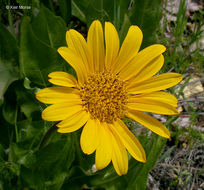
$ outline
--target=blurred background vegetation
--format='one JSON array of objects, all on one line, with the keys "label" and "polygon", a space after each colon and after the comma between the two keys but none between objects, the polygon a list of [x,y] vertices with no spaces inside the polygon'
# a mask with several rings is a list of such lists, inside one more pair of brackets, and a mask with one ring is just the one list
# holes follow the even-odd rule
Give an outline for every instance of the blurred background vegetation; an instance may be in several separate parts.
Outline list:
[{"label": "blurred background vegetation", "polygon": [[[63,190],[94,189],[121,190],[165,189],[198,190],[204,189],[204,108],[203,104],[204,64],[204,5],[203,0],[97,0],[0,0],[0,7],[0,190]],[[165,55],[165,63],[161,72],[178,72],[183,74],[184,78],[183,82],[170,90],[171,93],[176,94],[179,100],[179,110],[183,113],[179,116],[173,117],[154,115],[166,125],[171,131],[171,139],[167,140],[152,133],[131,120],[123,119],[139,139],[145,149],[147,157],[147,162],[142,164],[129,157],[129,170],[127,175],[121,177],[117,176],[111,164],[104,170],[96,171],[94,164],[94,155],[87,156],[82,153],[79,143],[80,130],[71,134],[57,134],[53,122],[46,122],[41,119],[41,111],[46,107],[35,99],[35,94],[38,89],[50,86],[48,82],[48,73],[62,70],[75,74],[72,68],[60,57],[56,51],[58,47],[65,45],[65,34],[68,29],[73,28],[80,32],[86,37],[89,25],[94,19],[98,19],[103,23],[110,20],[116,27],[122,42],[130,25],[137,25],[142,29],[144,36],[142,48],[152,44],[159,43],[164,44],[167,48]]]}]

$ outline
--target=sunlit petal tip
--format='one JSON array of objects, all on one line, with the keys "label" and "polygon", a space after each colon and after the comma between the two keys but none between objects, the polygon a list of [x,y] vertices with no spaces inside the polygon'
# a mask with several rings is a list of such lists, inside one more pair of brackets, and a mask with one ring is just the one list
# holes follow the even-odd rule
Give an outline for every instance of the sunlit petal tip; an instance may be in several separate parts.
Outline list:
[{"label": "sunlit petal tip", "polygon": [[104,60],[105,56],[104,55],[104,39],[103,28],[101,22],[98,20],[94,20],[96,21],[93,21],[89,28],[87,36],[87,44],[90,50],[90,54],[91,58],[93,61],[93,70],[96,72],[100,71],[104,71],[104,65],[105,67]]},{"label": "sunlit petal tip", "polygon": [[183,79],[183,75],[178,73],[177,72],[178,76],[178,83],[180,83]]},{"label": "sunlit petal tip", "polygon": [[146,155],[144,155],[143,159],[139,160],[141,161],[139,162],[146,163]]},{"label": "sunlit petal tip", "polygon": [[119,38],[118,33],[115,27],[112,23],[108,22],[105,22],[105,45],[106,49],[105,58],[105,65],[107,70],[109,71],[111,67],[117,63],[116,58],[117,60],[120,45],[120,41]]},{"label": "sunlit petal tip", "polygon": [[115,27],[111,22],[105,21],[105,28],[108,26],[114,27],[115,29]]},{"label": "sunlit petal tip", "polygon": [[43,120],[46,120],[45,116],[44,118],[44,113],[42,111],[41,116]]},{"label": "sunlit petal tip", "polygon": [[69,29],[66,33],[68,35],[71,33],[79,33],[79,32],[73,29]]},{"label": "sunlit petal tip", "polygon": [[48,81],[53,84],[60,86],[67,87],[77,87],[77,82],[74,76],[66,72],[58,71],[54,72],[53,72],[48,75],[49,78]]},{"label": "sunlit petal tip", "polygon": [[58,133],[66,133],[68,132],[63,132],[59,127],[57,130]]},{"label": "sunlit petal tip", "polygon": [[41,102],[46,103],[42,100],[44,100],[43,95],[44,97],[44,91],[48,88],[46,88],[39,90],[35,95],[37,100]]},{"label": "sunlit petal tip", "polygon": [[137,55],[141,45],[143,37],[142,31],[136,26],[131,26],[129,29],[125,38],[120,49],[119,54],[117,60],[117,64],[113,65],[111,69],[114,74],[119,73],[121,70],[126,68],[126,67],[133,58]]},{"label": "sunlit petal tip", "polygon": [[64,55],[63,57],[64,53],[65,52],[66,52],[67,47],[63,46],[65,47],[59,47],[57,50],[57,51],[64,59]]},{"label": "sunlit petal tip", "polygon": [[80,111],[68,117],[59,123],[57,124],[58,130],[61,133],[70,133],[76,131],[85,125],[90,118],[88,114],[87,113],[83,111]]},{"label": "sunlit petal tip", "polygon": [[168,129],[159,121],[153,117],[145,113],[138,111],[132,110],[128,110],[127,114],[126,115],[127,117],[132,119],[139,123],[150,130],[158,135],[163,137],[166,138],[170,138],[170,133]]},{"label": "sunlit petal tip", "polygon": [[170,139],[170,132],[168,131],[169,132],[162,136],[163,137],[169,139]]},{"label": "sunlit petal tip", "polygon": [[[42,112],[41,115],[42,119],[46,121],[53,121],[53,119],[51,119],[48,117],[47,117],[46,113]],[[56,120],[54,121],[58,121],[60,120]]]},{"label": "sunlit petal tip", "polygon": [[99,169],[99,170],[104,168],[111,162],[113,150],[112,135],[110,131],[107,127],[105,123],[100,123],[99,128],[98,127],[100,136],[98,137],[99,143],[96,149],[95,158],[96,168]]},{"label": "sunlit petal tip", "polygon": [[172,114],[176,116],[181,114],[180,113],[180,112],[178,110],[174,113],[176,114]]},{"label": "sunlit petal tip", "polygon": [[118,119],[112,126],[112,130],[118,135],[121,141],[128,151],[132,156],[132,157],[141,162],[145,162],[146,161],[146,157],[145,152],[142,146],[133,133],[130,131],[122,120]]},{"label": "sunlit petal tip", "polygon": [[40,93],[40,89],[35,95],[36,99],[40,101],[40,97],[39,99]]},{"label": "sunlit petal tip", "polygon": [[101,22],[98,20],[94,20],[91,24],[89,28],[90,31],[91,29],[100,27],[101,29],[102,25]]},{"label": "sunlit petal tip", "polygon": [[78,105],[73,102],[62,102],[64,103],[59,103],[51,105],[44,109],[42,113],[42,118],[47,121],[58,121],[66,119],[68,117],[70,117],[80,111],[82,106],[80,105]]},{"label": "sunlit petal tip", "polygon": [[[142,157],[140,158],[140,160],[138,160],[139,162],[146,163],[146,154],[145,151],[144,151],[143,146],[142,149],[140,151],[143,152]],[[143,151],[144,151],[144,152]]]},{"label": "sunlit petal tip", "polygon": [[98,128],[97,121],[92,119],[89,119],[83,129],[81,135],[80,140],[80,144],[82,151],[86,154],[91,154],[95,151],[97,147],[99,142],[98,139],[99,134],[98,131],[99,130]]},{"label": "sunlit petal tip", "polygon": [[127,86],[128,91],[130,94],[134,94],[147,93],[154,92],[162,90],[167,89],[176,85],[180,82],[181,82],[182,78],[183,78],[181,74],[175,73],[162,73],[164,74],[157,75],[150,78],[142,82],[136,83],[133,82],[129,84],[128,88]]},{"label": "sunlit petal tip", "polygon": [[66,133],[70,133],[74,131],[71,131],[71,132],[61,129],[62,128],[57,128],[57,132],[60,133],[65,134]]},{"label": "sunlit petal tip", "polygon": [[131,25],[133,26],[130,26],[129,30],[132,30],[132,32],[136,32],[138,36],[139,34],[140,38],[144,39],[143,38],[143,34],[141,29],[136,25]]},{"label": "sunlit petal tip", "polygon": [[95,20],[91,23],[94,24],[101,24],[101,22],[99,20]]},{"label": "sunlit petal tip", "polygon": [[166,47],[164,45],[160,44],[154,44],[157,45],[160,49],[163,54],[166,50]]},{"label": "sunlit petal tip", "polygon": [[66,35],[68,35],[71,30],[72,30],[74,29],[69,29],[66,31]]},{"label": "sunlit petal tip", "polygon": [[177,73],[173,73],[177,76],[178,83],[182,81],[183,79],[183,78],[182,74]]},{"label": "sunlit petal tip", "polygon": [[63,51],[64,47],[59,47],[57,50],[58,53],[62,53],[60,52]]},{"label": "sunlit petal tip", "polygon": [[[89,34],[88,35],[90,36],[90,35],[93,35],[93,33],[92,33],[94,31],[100,30],[102,26],[101,22],[99,20],[94,20],[91,24],[89,28]],[[95,34],[95,33],[94,34]]]}]

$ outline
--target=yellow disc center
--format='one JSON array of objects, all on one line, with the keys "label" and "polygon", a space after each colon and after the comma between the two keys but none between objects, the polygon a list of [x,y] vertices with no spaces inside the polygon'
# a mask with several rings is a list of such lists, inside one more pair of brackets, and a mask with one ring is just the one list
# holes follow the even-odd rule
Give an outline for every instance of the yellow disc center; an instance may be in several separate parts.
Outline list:
[{"label": "yellow disc center", "polygon": [[125,111],[126,110],[127,98],[128,96],[126,91],[124,82],[119,79],[119,77],[112,74],[110,73],[104,72],[102,73],[97,73],[90,76],[89,77],[84,85],[81,89],[81,96],[83,103],[84,108],[90,113],[92,118],[97,119],[98,119],[102,122],[112,123],[114,121],[118,118],[120,118],[124,117]]}]

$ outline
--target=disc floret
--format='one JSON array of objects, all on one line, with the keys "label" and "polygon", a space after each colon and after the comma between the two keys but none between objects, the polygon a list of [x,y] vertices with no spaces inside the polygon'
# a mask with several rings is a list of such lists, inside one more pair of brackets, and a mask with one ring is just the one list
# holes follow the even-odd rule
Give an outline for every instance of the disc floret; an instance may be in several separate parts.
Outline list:
[{"label": "disc floret", "polygon": [[107,72],[104,72],[100,73],[96,73],[88,77],[87,81],[81,89],[81,99],[82,99],[85,110],[89,112],[92,118],[97,119],[98,119],[102,122],[112,123],[114,121],[118,118],[120,118],[124,117],[126,108],[127,100],[128,97],[124,82],[117,76]]}]

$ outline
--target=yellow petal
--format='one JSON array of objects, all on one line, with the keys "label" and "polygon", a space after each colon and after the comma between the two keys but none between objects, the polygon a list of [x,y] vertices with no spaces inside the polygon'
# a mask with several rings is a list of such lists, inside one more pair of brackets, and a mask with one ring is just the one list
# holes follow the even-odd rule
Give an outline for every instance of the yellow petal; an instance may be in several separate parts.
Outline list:
[{"label": "yellow petal", "polygon": [[131,103],[137,102],[141,99],[145,100],[156,101],[154,100],[168,104],[174,107],[177,107],[178,99],[177,101],[176,97],[168,93],[164,92],[153,92],[151,93],[143,94],[132,96],[128,99],[128,102]]},{"label": "yellow petal", "polygon": [[81,134],[80,141],[81,148],[84,153],[87,154],[91,154],[95,151],[99,141],[98,142],[99,135],[100,137],[99,130],[98,121],[94,119],[89,119],[85,126],[84,126],[83,130]]},{"label": "yellow petal", "polygon": [[132,76],[131,74],[129,78],[129,76],[125,77],[124,81],[125,80],[130,79],[132,83],[133,82],[137,82],[138,83],[146,80],[150,78],[158,72],[162,67],[164,62],[164,58],[163,55],[159,55],[161,56],[158,56],[151,61],[140,70],[138,68],[137,72],[131,72],[136,75]]},{"label": "yellow petal", "polygon": [[120,43],[119,39],[118,34],[113,24],[109,22],[105,22],[105,36],[106,50],[105,65],[107,70],[109,71],[111,66],[115,64],[116,59],[118,55],[119,47]]},{"label": "yellow petal", "polygon": [[112,156],[112,134],[108,128],[108,126],[104,124],[106,123],[101,123],[99,127],[99,135],[100,133],[99,139],[99,143],[97,148],[96,149],[95,159],[96,167],[99,170],[104,168],[110,163]]},{"label": "yellow petal", "polygon": [[66,119],[61,122],[57,124],[58,130],[58,132],[63,133],[68,133],[73,132],[81,128],[90,118],[89,114],[85,111],[80,111],[75,114],[71,116],[66,118]]},{"label": "yellow petal", "polygon": [[78,32],[76,30],[70,29],[66,34],[66,39],[68,47],[73,50],[76,55],[80,57],[83,63],[82,63],[86,69],[87,72],[93,71],[93,65],[91,56],[91,52],[83,36]]},{"label": "yellow petal", "polygon": [[63,102],[74,101],[79,101],[81,100],[79,92],[79,90],[71,88],[63,87],[48,87],[50,88],[45,88],[41,90],[36,93],[36,98],[40,101],[46,104],[51,104]]},{"label": "yellow petal", "polygon": [[119,137],[121,141],[131,155],[137,160],[141,162],[146,162],[146,158],[144,150],[142,146],[135,136],[131,132],[123,122],[119,118],[112,126],[112,130],[116,131],[115,132]]},{"label": "yellow petal", "polygon": [[117,134],[116,134],[114,130],[113,131],[113,135],[112,142],[113,146],[112,161],[114,167],[116,171],[119,176],[126,174],[128,170],[128,157],[127,152],[124,146],[123,146],[121,141]]},{"label": "yellow petal", "polygon": [[87,70],[84,65],[83,62],[80,57],[75,54],[74,51],[69,48],[65,47],[60,47],[58,50],[59,54],[73,67],[77,74],[78,80],[80,85],[83,85],[87,78]]},{"label": "yellow petal", "polygon": [[128,117],[136,121],[152,131],[157,134],[161,136],[166,138],[170,138],[170,134],[167,128],[160,122],[154,118],[148,115],[138,111],[132,110],[128,110],[127,114],[125,115]]},{"label": "yellow petal", "polygon": [[79,103],[72,101],[73,102],[69,101],[71,102],[65,102],[51,105],[44,109],[42,113],[42,118],[47,121],[59,121],[64,119],[73,115],[81,110],[82,110],[82,105],[79,105]]},{"label": "yellow petal", "polygon": [[70,87],[76,87],[77,83],[77,82],[73,75],[69,74],[65,72],[53,72],[49,74],[48,77],[50,77],[49,82],[51,82],[53,84],[61,86]]},{"label": "yellow petal", "polygon": [[177,73],[165,73],[160,75],[159,75],[151,77],[151,78],[139,83],[130,83],[130,84],[127,88],[128,92],[131,94],[147,93],[152,92],[163,90],[171,87],[174,86],[179,83],[182,79],[182,75]]},{"label": "yellow petal", "polygon": [[89,29],[87,39],[87,43],[91,51],[92,59],[93,57],[94,71],[96,72],[105,70],[104,69],[104,44],[103,29],[101,24],[100,21],[96,20],[94,21],[93,21]]},{"label": "yellow petal", "polygon": [[146,112],[150,112],[159,114],[168,115],[177,115],[179,114],[178,110],[174,107],[164,102],[158,100],[138,98],[139,99],[134,99],[134,102],[131,102],[127,104],[127,107],[130,109],[142,111]]},{"label": "yellow petal", "polygon": [[[152,71],[154,75],[155,73],[155,69],[157,73],[163,64],[163,60],[164,62],[163,56],[161,57],[157,57],[160,55],[166,50],[165,46],[157,44],[150,46],[141,51],[130,61],[126,67],[122,69],[120,73],[120,77],[124,80],[128,80],[138,74],[140,75],[140,72],[143,72],[149,76],[146,79],[151,77]],[[141,74],[142,77],[144,73]],[[147,72],[147,73],[144,71],[147,70]],[[151,70],[153,67],[153,71]],[[137,81],[135,80],[134,80],[135,82]],[[150,73],[148,73],[149,72],[150,70]],[[140,77],[139,78],[141,81]]]},{"label": "yellow petal", "polygon": [[155,58],[151,61],[144,67],[140,71],[140,72],[135,75],[132,79],[132,81],[137,82],[137,83],[140,82],[144,81],[150,78],[154,75],[159,72],[159,71],[162,67],[164,63],[164,59],[163,55],[161,55]]},{"label": "yellow petal", "polygon": [[131,26],[129,29],[127,34],[123,42],[120,50],[119,55],[117,59],[117,63],[114,65],[113,66],[111,70],[116,74],[128,64],[130,60],[136,56],[140,48],[142,42],[143,36],[142,31],[138,28],[140,27],[135,26]]}]

